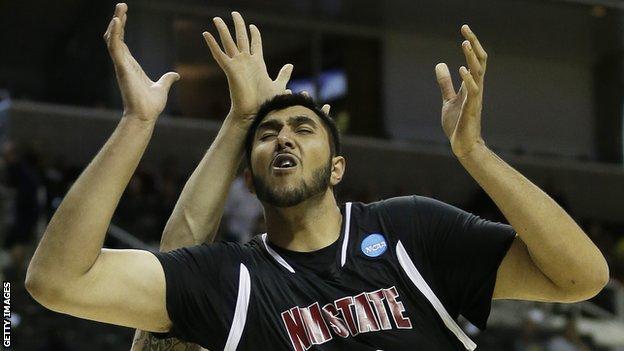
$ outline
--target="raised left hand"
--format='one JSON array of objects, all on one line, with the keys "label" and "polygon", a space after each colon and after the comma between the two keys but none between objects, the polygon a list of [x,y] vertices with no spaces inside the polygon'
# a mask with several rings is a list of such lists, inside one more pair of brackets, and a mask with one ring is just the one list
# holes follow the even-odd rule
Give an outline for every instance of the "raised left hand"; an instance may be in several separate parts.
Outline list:
[{"label": "raised left hand", "polygon": [[167,96],[172,84],[180,78],[176,72],[169,72],[165,74],[156,82],[152,81],[145,73],[130,51],[124,40],[124,31],[128,8],[125,3],[116,4],[114,15],[103,37],[113,62],[119,87],[121,91],[124,109],[124,116],[154,123],[165,107],[167,100]]},{"label": "raised left hand", "polygon": [[464,66],[460,67],[459,71],[462,81],[459,91],[455,91],[449,70],[445,63],[439,63],[435,68],[436,76],[442,95],[442,108],[441,121],[443,129],[450,142],[453,153],[459,158],[467,157],[476,147],[486,145],[481,136],[481,120],[484,76],[486,70],[487,54],[479,42],[476,36],[467,25],[463,25],[461,29],[462,34],[466,40],[462,43],[462,49],[466,58],[468,69]]}]

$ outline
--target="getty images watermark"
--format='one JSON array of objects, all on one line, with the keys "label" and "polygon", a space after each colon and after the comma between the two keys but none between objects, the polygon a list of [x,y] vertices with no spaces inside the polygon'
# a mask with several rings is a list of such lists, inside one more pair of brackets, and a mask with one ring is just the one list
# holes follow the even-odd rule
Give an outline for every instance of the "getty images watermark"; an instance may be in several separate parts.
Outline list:
[{"label": "getty images watermark", "polygon": [[3,308],[2,312],[3,316],[3,345],[5,349],[11,348],[11,303],[10,299],[11,295],[11,286],[10,282],[5,281],[3,284]]}]

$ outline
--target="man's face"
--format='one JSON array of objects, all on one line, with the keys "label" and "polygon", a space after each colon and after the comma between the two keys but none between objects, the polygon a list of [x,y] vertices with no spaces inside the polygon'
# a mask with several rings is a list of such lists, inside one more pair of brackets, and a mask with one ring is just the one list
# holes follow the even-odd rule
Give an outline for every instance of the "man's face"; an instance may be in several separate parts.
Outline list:
[{"label": "man's face", "polygon": [[328,133],[321,120],[312,110],[302,106],[293,106],[284,109],[270,112],[259,125],[256,131],[252,148],[250,165],[254,189],[258,197],[262,201],[277,207],[288,207],[296,205],[327,190],[332,172],[332,160]]}]

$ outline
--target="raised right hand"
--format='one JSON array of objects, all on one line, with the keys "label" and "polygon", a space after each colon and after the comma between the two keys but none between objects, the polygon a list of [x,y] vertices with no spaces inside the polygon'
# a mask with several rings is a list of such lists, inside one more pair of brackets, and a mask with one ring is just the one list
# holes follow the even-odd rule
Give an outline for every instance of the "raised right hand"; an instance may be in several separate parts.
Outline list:
[{"label": "raised right hand", "polygon": [[291,64],[284,65],[274,81],[269,77],[263,55],[261,37],[258,28],[254,25],[249,26],[251,38],[251,44],[249,41],[245,23],[241,15],[237,12],[232,12],[235,27],[236,41],[235,43],[224,21],[217,16],[213,20],[218,31],[224,49],[223,51],[211,33],[204,31],[203,36],[215,60],[226,74],[230,91],[231,103],[230,115],[237,119],[245,127],[249,126],[262,103],[276,95],[287,93],[285,89],[293,69]]},{"label": "raised right hand", "polygon": [[174,72],[165,73],[156,83],[149,79],[132,55],[124,41],[124,29],[127,18],[127,5],[121,2],[115,6],[115,13],[103,37],[106,43],[115,68],[116,76],[121,93],[124,107],[124,116],[135,118],[145,121],[155,121],[163,110],[166,104],[168,91],[173,83],[179,79],[179,75]]}]

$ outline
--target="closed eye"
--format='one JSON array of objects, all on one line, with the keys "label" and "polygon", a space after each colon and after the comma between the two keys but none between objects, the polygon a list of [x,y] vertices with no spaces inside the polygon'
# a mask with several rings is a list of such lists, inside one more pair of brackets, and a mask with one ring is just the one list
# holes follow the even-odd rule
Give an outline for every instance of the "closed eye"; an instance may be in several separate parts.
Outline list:
[{"label": "closed eye", "polygon": [[301,129],[297,130],[297,133],[304,134],[309,134],[313,133],[313,131],[309,129]]},{"label": "closed eye", "polygon": [[262,141],[264,141],[268,139],[277,135],[278,134],[272,133],[266,133],[262,135],[261,135],[259,139]]}]

